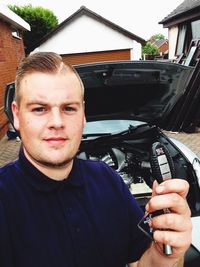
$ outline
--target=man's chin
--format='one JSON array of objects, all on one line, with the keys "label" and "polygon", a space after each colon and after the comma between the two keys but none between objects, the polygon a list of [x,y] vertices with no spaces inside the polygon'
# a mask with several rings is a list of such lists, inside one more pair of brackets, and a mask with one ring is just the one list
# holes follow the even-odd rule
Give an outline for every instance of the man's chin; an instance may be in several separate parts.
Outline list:
[{"label": "man's chin", "polygon": [[57,162],[55,159],[51,161],[51,160],[46,161],[44,160],[39,160],[38,163],[43,166],[50,168],[62,168],[67,166],[72,162],[73,158],[69,158],[71,159],[62,160],[62,161],[57,160]]},{"label": "man's chin", "polygon": [[24,152],[26,156],[33,164],[37,166],[38,165],[42,167],[51,168],[62,168],[66,167],[71,164],[75,156],[75,154],[69,157],[64,157],[60,155],[56,155],[56,153],[53,155],[49,153],[49,156],[48,153],[41,155],[36,155],[32,153],[29,153],[29,151],[25,149],[24,148]]}]

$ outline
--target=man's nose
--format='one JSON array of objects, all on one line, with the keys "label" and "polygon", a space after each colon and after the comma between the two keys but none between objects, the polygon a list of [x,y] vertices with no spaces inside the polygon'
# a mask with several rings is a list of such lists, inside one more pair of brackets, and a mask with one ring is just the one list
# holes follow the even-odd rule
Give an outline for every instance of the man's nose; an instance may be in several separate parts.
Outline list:
[{"label": "man's nose", "polygon": [[62,128],[64,125],[63,119],[63,115],[59,109],[56,109],[52,110],[50,115],[48,123],[49,125],[49,127],[54,128]]}]

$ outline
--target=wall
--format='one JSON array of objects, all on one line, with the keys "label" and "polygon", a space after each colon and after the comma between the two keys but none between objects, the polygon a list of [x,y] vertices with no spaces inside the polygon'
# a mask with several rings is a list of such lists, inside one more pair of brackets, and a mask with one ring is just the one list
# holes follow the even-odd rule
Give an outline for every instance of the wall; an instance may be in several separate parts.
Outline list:
[{"label": "wall", "polygon": [[142,57],[142,45],[134,40],[133,41],[133,48],[131,50],[131,55],[130,59],[133,60],[140,60]]},{"label": "wall", "polygon": [[178,35],[178,27],[176,26],[169,28],[168,32],[169,46],[169,59],[174,59],[176,58],[175,54],[176,46]]},{"label": "wall", "polygon": [[167,50],[168,52],[169,46],[167,41],[160,47],[159,48],[159,52],[161,53],[165,53]]},{"label": "wall", "polygon": [[52,37],[39,46],[36,50],[43,51],[51,51],[56,52],[59,54],[67,54],[84,53],[102,51],[108,51],[126,49],[133,49],[133,40],[129,38],[98,21],[85,15],[83,15],[64,27],[56,33],[54,33]]},{"label": "wall", "polygon": [[11,82],[14,81],[17,67],[19,62],[24,56],[24,49],[23,42],[21,38],[17,38],[12,36],[11,28],[8,24],[1,20],[0,21],[0,33],[1,31],[0,40],[0,78],[1,76],[0,83],[0,138],[6,133],[7,127],[7,119],[4,113],[4,96],[6,84]]}]

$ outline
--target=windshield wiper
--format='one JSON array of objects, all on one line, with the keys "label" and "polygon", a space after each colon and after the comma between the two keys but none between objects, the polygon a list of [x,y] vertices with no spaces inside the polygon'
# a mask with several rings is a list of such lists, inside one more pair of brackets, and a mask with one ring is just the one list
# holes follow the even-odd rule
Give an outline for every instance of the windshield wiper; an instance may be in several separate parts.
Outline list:
[{"label": "windshield wiper", "polygon": [[128,128],[129,129],[127,129],[116,134],[117,135],[121,135],[119,136],[133,133],[136,131],[141,128],[143,128],[147,126],[148,126],[149,129],[149,125],[146,123],[143,124],[139,124],[141,125],[134,126],[130,124]]},{"label": "windshield wiper", "polygon": [[143,124],[142,125],[134,126],[130,125],[128,129],[124,131],[118,133],[112,134],[102,134],[101,136],[97,136],[96,138],[87,139],[82,139],[81,145],[80,146],[82,151],[93,149],[95,149],[96,145],[101,145],[101,147],[106,146],[109,144],[111,146],[117,144],[119,144],[119,142],[126,142],[129,140],[136,140],[144,138],[150,138],[154,137],[157,133],[157,128],[155,125]]},{"label": "windshield wiper", "polygon": [[96,137],[109,136],[113,134],[110,133],[90,133],[86,134],[83,134],[82,137],[83,139],[87,139],[89,137]]},{"label": "windshield wiper", "polygon": [[128,129],[125,130],[117,133],[93,133],[83,134],[83,139],[87,139],[89,137],[95,137],[97,138],[93,139],[98,141],[104,139],[106,140],[107,138],[111,139],[110,138],[114,140],[115,138],[119,138],[119,137],[123,138],[123,137],[136,132],[140,129],[146,127],[149,129],[149,125],[147,123],[143,123],[145,124],[137,125],[138,126],[129,125]]}]

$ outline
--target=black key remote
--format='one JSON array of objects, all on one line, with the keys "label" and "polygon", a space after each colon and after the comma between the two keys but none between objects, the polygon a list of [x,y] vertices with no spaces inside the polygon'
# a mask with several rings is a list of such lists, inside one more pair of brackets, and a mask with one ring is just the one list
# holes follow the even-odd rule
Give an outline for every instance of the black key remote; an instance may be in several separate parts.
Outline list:
[{"label": "black key remote", "polygon": [[[159,142],[155,142],[152,146],[151,166],[153,178],[155,178],[159,184],[166,180],[170,179],[174,177],[175,177],[175,170],[174,166],[173,161],[169,152],[165,146]],[[169,244],[164,244],[163,247],[163,253],[167,255],[171,255],[172,253],[172,248]],[[169,209],[164,209],[163,212],[166,213],[170,213]]]}]

